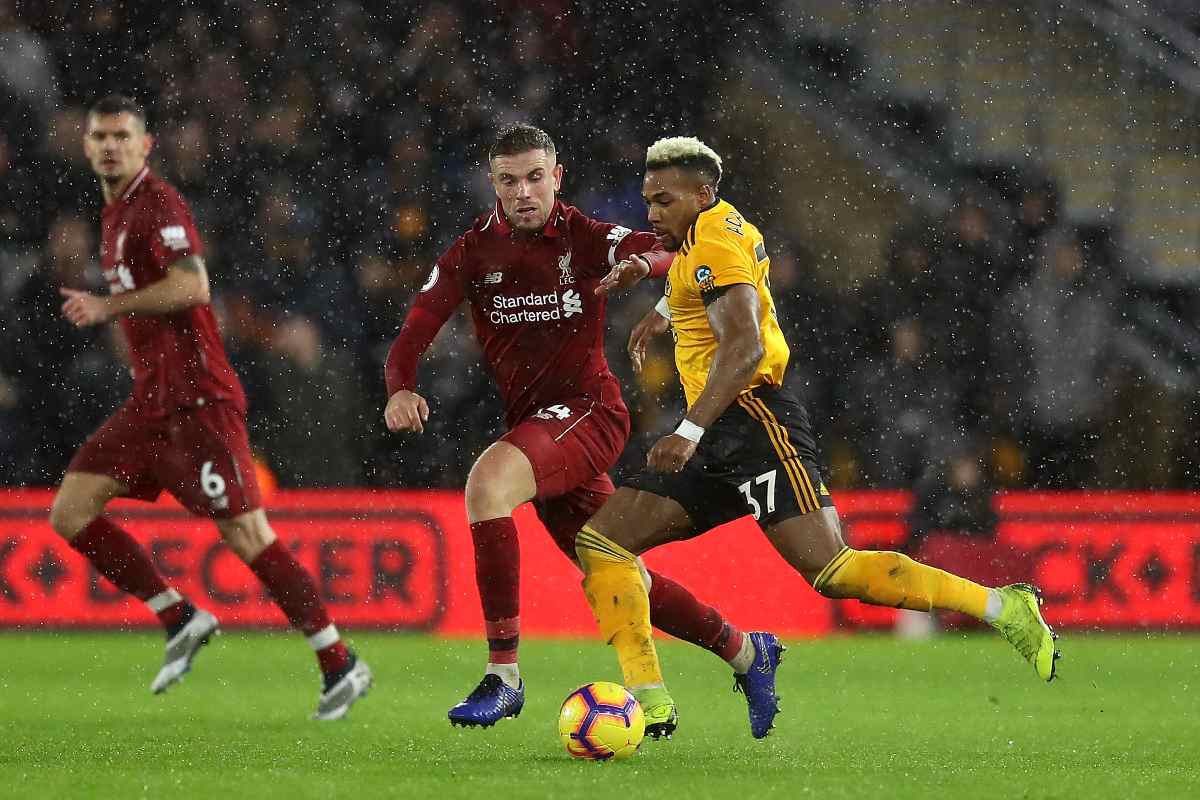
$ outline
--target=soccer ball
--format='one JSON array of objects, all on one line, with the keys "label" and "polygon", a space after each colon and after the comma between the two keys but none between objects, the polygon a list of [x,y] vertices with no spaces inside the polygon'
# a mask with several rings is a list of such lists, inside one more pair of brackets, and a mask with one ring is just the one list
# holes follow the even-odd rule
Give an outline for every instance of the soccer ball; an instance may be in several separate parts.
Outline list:
[{"label": "soccer ball", "polygon": [[575,758],[590,760],[623,759],[635,753],[644,736],[645,720],[642,708],[632,694],[622,686],[611,682],[594,682],[581,687],[570,694],[563,703],[559,718],[559,734],[569,754]]}]

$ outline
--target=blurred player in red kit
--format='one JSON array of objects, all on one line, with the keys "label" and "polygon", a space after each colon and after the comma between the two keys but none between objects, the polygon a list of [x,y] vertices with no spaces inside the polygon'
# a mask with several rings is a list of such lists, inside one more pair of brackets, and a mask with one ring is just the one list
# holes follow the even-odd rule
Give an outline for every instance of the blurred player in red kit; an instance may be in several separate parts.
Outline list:
[{"label": "blurred player in red kit", "polygon": [[278,540],[263,511],[245,423],[246,400],[240,381],[228,362],[209,300],[209,286],[201,243],[188,206],[176,190],[151,172],[146,162],[153,143],[143,110],[130,98],[110,94],[90,108],[84,139],[85,152],[100,181],[105,203],[102,213],[101,263],[111,291],[107,298],[64,287],[63,316],[81,328],[118,318],[129,345],[134,377],[132,397],[81,446],[68,468],[50,511],[51,526],[116,586],[146,603],[167,630],[165,662],[150,686],[154,693],[163,692],[189,670],[194,656],[218,629],[218,620],[169,587],[142,545],[103,514],[107,502],[120,495],[153,502],[165,489],[193,514],[212,518],[224,540],[264,584],[291,623],[303,633],[315,651],[324,681],[314,719],[338,719],[369,689],[372,679],[368,666],[344,646],[310,576]]},{"label": "blurred player in red kit", "polygon": [[[519,632],[519,550],[512,512],[530,499],[559,548],[574,560],[574,534],[615,490],[607,473],[621,453],[630,432],[630,418],[603,353],[606,293],[632,286],[647,275],[665,275],[671,259],[652,234],[594,220],[557,198],[564,172],[552,140],[544,131],[524,123],[503,128],[489,151],[489,176],[498,199],[495,208],[481,217],[439,259],[415,300],[388,356],[386,423],[389,429],[421,432],[430,412],[425,399],[415,391],[418,360],[462,301],[468,300],[477,337],[504,399],[508,432],[479,456],[468,476],[465,492],[489,651],[484,678],[466,699],[448,711],[451,724],[486,726],[521,713],[525,694],[517,663]],[[712,651],[743,674],[755,658],[754,641],[674,581],[646,571],[656,627]]]}]

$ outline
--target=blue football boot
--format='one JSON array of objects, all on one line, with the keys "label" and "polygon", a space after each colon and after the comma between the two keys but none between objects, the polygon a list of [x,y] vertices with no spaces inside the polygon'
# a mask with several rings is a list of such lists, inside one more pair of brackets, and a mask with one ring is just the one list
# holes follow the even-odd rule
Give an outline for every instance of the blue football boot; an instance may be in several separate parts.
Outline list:
[{"label": "blue football boot", "polygon": [[757,739],[765,738],[772,729],[775,717],[779,712],[778,697],[775,692],[776,671],[781,663],[786,649],[774,634],[763,632],[752,632],[748,634],[755,649],[755,657],[747,674],[735,674],[734,691],[744,693],[747,701],[752,735]]},{"label": "blue football boot", "polygon": [[466,699],[455,706],[447,714],[452,725],[490,727],[501,719],[519,716],[525,702],[524,681],[514,690],[499,676],[491,673],[485,675],[479,684]]}]

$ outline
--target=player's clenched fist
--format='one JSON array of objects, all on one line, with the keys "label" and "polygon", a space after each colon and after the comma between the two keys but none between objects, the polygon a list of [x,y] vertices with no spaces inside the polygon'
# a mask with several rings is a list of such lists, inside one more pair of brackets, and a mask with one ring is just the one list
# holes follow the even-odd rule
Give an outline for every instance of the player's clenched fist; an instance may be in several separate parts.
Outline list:
[{"label": "player's clenched fist", "polygon": [[660,439],[652,448],[648,454],[647,463],[649,469],[659,472],[680,472],[689,459],[693,456],[697,448],[697,444],[677,434],[669,434]]},{"label": "player's clenched fist", "polygon": [[78,327],[85,327],[106,322],[111,315],[105,298],[86,292],[68,288],[59,288],[60,294],[67,298],[61,309],[63,316]]},{"label": "player's clenched fist", "polygon": [[399,390],[389,398],[385,411],[385,420],[388,430],[393,432],[402,431],[415,431],[423,434],[423,423],[428,419],[429,409],[425,399],[417,393],[407,390]]}]

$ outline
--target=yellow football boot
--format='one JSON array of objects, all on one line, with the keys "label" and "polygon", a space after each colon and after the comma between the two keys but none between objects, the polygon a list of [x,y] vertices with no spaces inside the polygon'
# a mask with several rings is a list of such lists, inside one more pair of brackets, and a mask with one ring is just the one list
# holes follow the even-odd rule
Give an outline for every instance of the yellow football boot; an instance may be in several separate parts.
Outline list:
[{"label": "yellow football boot", "polygon": [[1055,677],[1057,661],[1062,655],[1055,647],[1057,636],[1044,620],[1040,610],[1042,600],[1040,591],[1030,584],[1018,583],[997,589],[1002,598],[1002,608],[999,617],[991,624],[1023,657],[1033,665],[1039,677],[1048,683]]},{"label": "yellow football boot", "polygon": [[645,719],[645,734],[650,737],[656,739],[663,737],[670,738],[677,726],[678,716],[674,702],[665,688],[661,686],[633,689],[633,693],[642,707]]}]

